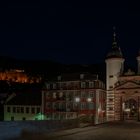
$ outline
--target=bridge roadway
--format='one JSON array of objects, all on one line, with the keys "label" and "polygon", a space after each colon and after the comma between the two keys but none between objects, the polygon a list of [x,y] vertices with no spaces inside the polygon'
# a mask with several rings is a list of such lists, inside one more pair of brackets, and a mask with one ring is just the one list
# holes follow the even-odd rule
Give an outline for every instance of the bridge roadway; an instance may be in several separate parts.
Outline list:
[{"label": "bridge roadway", "polygon": [[78,128],[66,130],[55,132],[48,134],[42,133],[44,134],[32,134],[22,133],[21,137],[19,139],[25,140],[23,139],[29,140],[33,140],[31,139],[38,140],[75,140],[140,140],[140,122],[130,121],[126,121],[128,122],[115,122],[99,125],[87,127],[82,128]]}]

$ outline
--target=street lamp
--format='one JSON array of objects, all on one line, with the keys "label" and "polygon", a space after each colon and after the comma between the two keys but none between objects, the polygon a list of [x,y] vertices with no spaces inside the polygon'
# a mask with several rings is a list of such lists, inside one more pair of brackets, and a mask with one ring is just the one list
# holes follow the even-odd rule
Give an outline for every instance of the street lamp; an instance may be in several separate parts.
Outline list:
[{"label": "street lamp", "polygon": [[78,123],[79,111],[79,105],[80,99],[81,98],[77,97],[75,99],[77,110],[77,123]]},{"label": "street lamp", "polygon": [[88,115],[89,117],[88,117],[90,121],[90,109],[89,103],[93,100],[89,97],[87,98],[88,106]]},{"label": "street lamp", "polygon": [[91,97],[87,98],[87,102],[91,102],[93,100],[90,98]]}]

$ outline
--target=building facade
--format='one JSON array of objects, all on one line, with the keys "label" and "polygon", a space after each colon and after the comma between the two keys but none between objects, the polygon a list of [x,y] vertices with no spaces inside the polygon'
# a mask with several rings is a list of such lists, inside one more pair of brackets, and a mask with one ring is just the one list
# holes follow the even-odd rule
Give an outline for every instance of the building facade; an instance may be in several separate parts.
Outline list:
[{"label": "building facade", "polygon": [[41,102],[42,100],[41,89],[40,85],[36,84],[30,85],[32,84],[27,84],[29,85],[24,85],[24,89],[22,84],[22,90],[18,90],[10,95],[5,101],[4,104],[4,121],[13,121],[32,120],[44,120],[44,117],[42,113]]},{"label": "building facade", "polygon": [[140,54],[137,58],[138,65],[138,69],[137,73],[136,73],[129,69],[128,70],[126,73],[124,70],[124,59],[121,50],[118,46],[116,39],[116,34],[114,31],[113,39],[112,50],[107,54],[106,61],[106,79],[107,99],[107,104],[106,109],[107,117],[107,121],[122,120],[139,120],[140,101]]},{"label": "building facade", "polygon": [[97,79],[97,76],[95,79],[95,75],[87,74],[64,74],[60,76],[58,76],[56,80],[46,82],[44,89],[43,87],[42,96],[42,101],[44,113],[48,120],[49,119],[54,120],[69,119],[82,118],[82,116],[86,116],[87,121],[91,120],[90,121],[95,124],[102,123],[106,121],[106,114],[105,110],[106,106],[106,97],[105,84],[101,81]]},{"label": "building facade", "polygon": [[41,116],[40,112],[41,110],[41,106],[39,105],[16,105],[6,104],[8,105],[4,105],[4,121],[20,121],[25,120],[23,121],[28,120],[40,120],[43,119],[41,120],[45,119],[40,117]]}]

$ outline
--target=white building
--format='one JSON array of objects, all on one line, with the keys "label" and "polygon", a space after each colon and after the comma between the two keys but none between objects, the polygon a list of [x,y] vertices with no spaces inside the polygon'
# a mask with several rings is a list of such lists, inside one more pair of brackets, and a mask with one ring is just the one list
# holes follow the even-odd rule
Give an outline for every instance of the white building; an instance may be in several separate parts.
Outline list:
[{"label": "white building", "polygon": [[15,121],[24,120],[40,120],[44,119],[44,116],[42,115],[41,108],[41,90],[35,87],[33,87],[31,88],[23,89],[19,91],[16,92],[16,94],[14,93],[8,98],[7,99],[4,105],[4,121],[12,121],[17,120]]}]

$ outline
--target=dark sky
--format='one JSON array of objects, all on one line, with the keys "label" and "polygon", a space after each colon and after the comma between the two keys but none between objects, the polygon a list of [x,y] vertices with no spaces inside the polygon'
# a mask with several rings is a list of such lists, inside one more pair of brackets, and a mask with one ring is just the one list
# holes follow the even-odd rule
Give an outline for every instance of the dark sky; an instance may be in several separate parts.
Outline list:
[{"label": "dark sky", "polygon": [[42,2],[34,3],[8,3],[0,6],[0,55],[8,56],[12,56],[17,58],[28,59],[48,59],[56,61],[63,63],[78,63],[85,64],[102,63],[107,53],[111,48],[112,42],[112,37],[113,27],[115,24],[117,34],[118,42],[126,59],[130,64],[134,65],[137,61],[135,59],[138,53],[140,46],[140,11],[139,4],[135,3],[131,3],[127,1],[119,2],[120,1],[104,3],[100,1],[95,3],[96,2],[89,3],[85,1],[85,3],[75,2],[74,3],[70,2],[61,3],[60,1],[54,1],[51,3],[40,3]]}]

